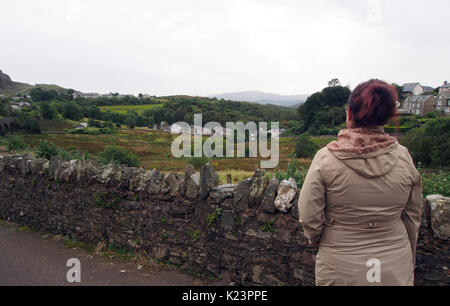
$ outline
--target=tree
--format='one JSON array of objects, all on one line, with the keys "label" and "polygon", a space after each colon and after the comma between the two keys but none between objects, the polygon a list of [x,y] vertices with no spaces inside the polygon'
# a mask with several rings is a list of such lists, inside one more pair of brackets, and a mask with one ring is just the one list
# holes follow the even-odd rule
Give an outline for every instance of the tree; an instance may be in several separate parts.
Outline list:
[{"label": "tree", "polygon": [[137,121],[135,116],[130,114],[128,114],[125,123],[130,129],[134,129],[136,127],[136,123]]},{"label": "tree", "polygon": [[316,133],[322,129],[322,127],[329,129],[334,129],[335,127],[345,123],[346,117],[344,105],[348,103],[351,91],[348,87],[338,86],[330,87],[325,88],[320,92],[315,93],[309,97],[305,103],[298,108],[299,119],[304,122],[304,127],[311,133]]},{"label": "tree", "polygon": [[91,118],[101,120],[102,118],[102,113],[100,109],[96,106],[95,105],[88,108],[88,117]]},{"label": "tree", "polygon": [[37,117],[38,115],[36,114],[24,112],[20,112],[17,117],[16,121],[18,128],[32,133],[40,133],[41,131],[40,125],[38,120]]},{"label": "tree", "polygon": [[43,118],[46,119],[52,120],[56,118],[57,116],[57,111],[51,104],[47,103],[42,103],[40,106],[40,111]]},{"label": "tree", "polygon": [[415,162],[420,162],[426,166],[438,166],[445,167],[450,165],[450,117],[440,117],[427,122],[424,126],[412,130],[405,135],[401,140],[402,144],[406,146],[411,153],[412,157]]},{"label": "tree", "polygon": [[337,78],[336,78],[332,79],[332,80],[328,82],[328,86],[331,87],[341,86],[341,83],[339,79]]},{"label": "tree", "polygon": [[34,87],[36,88],[31,89],[30,94],[31,97],[34,102],[37,102],[50,101],[59,97],[59,95],[57,91],[53,90],[43,90],[43,89],[39,87]]},{"label": "tree", "polygon": [[73,102],[68,102],[70,103],[66,103],[64,106],[63,116],[68,119],[72,120],[77,121],[81,120],[83,118],[80,106],[77,104]]},{"label": "tree", "polygon": [[403,87],[395,83],[393,83],[392,86],[394,86],[396,89],[398,97],[399,102],[401,101],[403,93]]}]

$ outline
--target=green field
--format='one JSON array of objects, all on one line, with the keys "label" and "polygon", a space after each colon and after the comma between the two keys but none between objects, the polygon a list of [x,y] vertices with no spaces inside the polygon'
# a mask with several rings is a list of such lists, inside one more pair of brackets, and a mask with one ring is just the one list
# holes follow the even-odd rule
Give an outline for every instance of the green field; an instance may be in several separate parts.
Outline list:
[{"label": "green field", "polygon": [[126,114],[129,111],[134,111],[141,115],[145,110],[157,108],[163,106],[163,104],[150,104],[146,105],[128,105],[108,106],[104,106],[98,107],[103,111],[110,111],[122,114]]},{"label": "green field", "polygon": [[[171,145],[173,141],[177,136],[169,133],[153,131],[147,128],[137,128],[132,130],[125,128],[120,129],[116,134],[100,135],[78,135],[69,133],[68,130],[73,127],[73,122],[63,122],[59,121],[43,120],[41,123],[46,131],[41,134],[23,134],[22,136],[29,147],[33,148],[42,140],[46,140],[54,143],[66,149],[72,148],[76,148],[83,152],[88,152],[93,159],[107,146],[112,145],[124,148],[138,155],[145,169],[158,169],[165,172],[172,171],[179,173],[183,172],[188,159],[184,158],[177,159],[172,156],[171,151]],[[218,172],[222,182],[226,182],[226,174],[232,174],[235,183],[252,176],[255,170],[260,168],[260,164],[261,158],[218,158],[211,161],[212,165]],[[306,159],[296,159],[292,158],[295,150],[295,138],[287,137],[280,137],[280,160],[279,167],[275,170],[286,170],[290,162],[297,160],[299,166],[309,166],[312,160]],[[318,137],[313,139],[320,147],[324,147],[328,143],[334,138]]]}]

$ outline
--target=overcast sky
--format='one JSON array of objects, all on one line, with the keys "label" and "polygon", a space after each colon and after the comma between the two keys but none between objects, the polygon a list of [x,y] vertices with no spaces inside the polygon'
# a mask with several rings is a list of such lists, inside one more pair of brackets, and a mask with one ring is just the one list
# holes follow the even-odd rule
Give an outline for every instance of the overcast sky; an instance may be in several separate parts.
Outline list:
[{"label": "overcast sky", "polygon": [[446,0],[317,0],[313,1],[293,0],[108,0],[0,0],[0,68],[15,80],[30,83],[51,83],[87,92],[147,93],[157,95],[179,94],[200,95],[248,90],[258,90],[283,94],[310,94],[323,88],[331,78],[337,77],[346,85],[354,86],[370,78],[377,78],[399,83],[419,81],[423,84],[435,87],[450,79],[450,1]]}]

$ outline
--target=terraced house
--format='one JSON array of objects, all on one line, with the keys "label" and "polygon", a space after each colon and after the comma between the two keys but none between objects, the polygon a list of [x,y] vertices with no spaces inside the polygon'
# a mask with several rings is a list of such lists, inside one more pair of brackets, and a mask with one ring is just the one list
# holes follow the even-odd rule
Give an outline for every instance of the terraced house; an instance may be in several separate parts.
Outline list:
[{"label": "terraced house", "polygon": [[440,93],[437,99],[437,110],[441,111],[442,112],[447,116],[450,116],[450,92],[442,92],[444,93]]},{"label": "terraced house", "polygon": [[433,112],[433,111],[437,110],[436,105],[436,101],[437,101],[436,97],[435,97],[431,95],[413,95],[408,97],[407,97],[404,103],[404,112],[408,114],[422,115]]},{"label": "terraced house", "polygon": [[443,85],[440,87],[439,94],[437,98],[436,109],[442,112],[447,116],[450,116],[450,82],[449,84],[446,80]]}]

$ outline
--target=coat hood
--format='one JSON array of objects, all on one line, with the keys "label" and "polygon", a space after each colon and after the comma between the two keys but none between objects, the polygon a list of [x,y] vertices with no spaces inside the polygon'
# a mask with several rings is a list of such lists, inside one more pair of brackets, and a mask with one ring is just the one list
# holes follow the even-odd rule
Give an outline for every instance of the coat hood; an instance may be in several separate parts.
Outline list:
[{"label": "coat hood", "polygon": [[389,173],[397,163],[399,158],[399,145],[395,137],[385,133],[383,127],[375,127],[371,128],[356,128],[343,130],[339,133],[338,140],[331,143],[327,146],[333,155],[362,176],[369,178],[381,177]]}]

